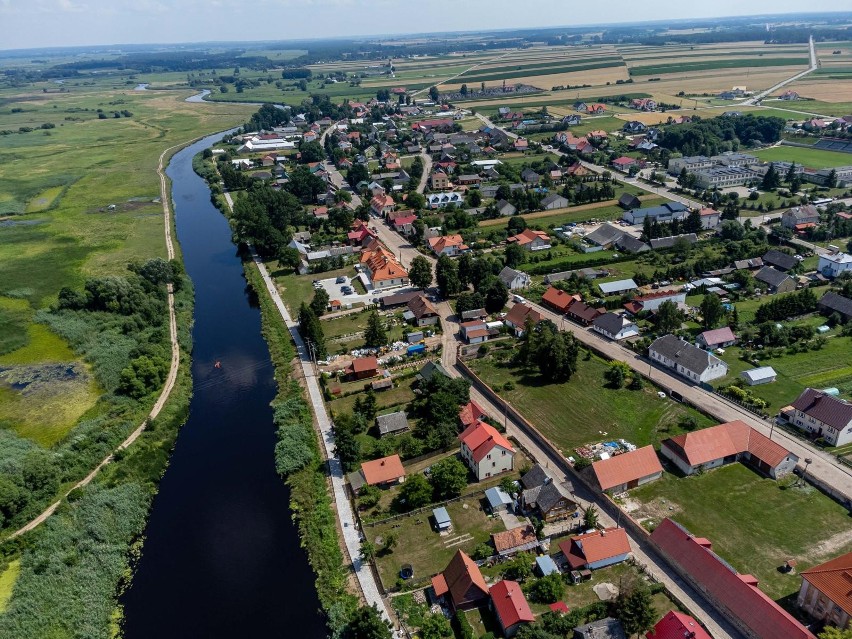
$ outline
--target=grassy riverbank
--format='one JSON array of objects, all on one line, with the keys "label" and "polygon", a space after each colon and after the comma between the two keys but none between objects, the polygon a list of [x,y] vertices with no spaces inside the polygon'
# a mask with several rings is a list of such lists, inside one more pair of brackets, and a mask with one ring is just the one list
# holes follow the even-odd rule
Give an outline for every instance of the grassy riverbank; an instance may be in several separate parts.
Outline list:
[{"label": "grassy riverbank", "polygon": [[333,633],[340,632],[357,605],[357,598],[345,590],[348,577],[347,563],[340,548],[335,514],[329,491],[326,466],[322,459],[309,405],[304,397],[304,391],[294,378],[294,359],[296,355],[289,332],[266,290],[260,274],[253,262],[245,261],[246,278],[259,296],[262,319],[262,332],[268,344],[278,387],[278,393],[273,403],[279,442],[276,447],[276,467],[285,478],[291,490],[291,509],[299,527],[302,543],[316,576],[317,592]]}]

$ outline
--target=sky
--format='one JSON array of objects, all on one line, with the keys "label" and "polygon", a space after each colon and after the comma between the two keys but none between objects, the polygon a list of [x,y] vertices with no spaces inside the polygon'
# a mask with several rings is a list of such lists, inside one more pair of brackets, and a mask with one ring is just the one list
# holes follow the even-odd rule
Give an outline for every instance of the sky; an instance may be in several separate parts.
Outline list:
[{"label": "sky", "polygon": [[179,43],[209,41],[245,41],[474,30],[570,25],[667,19],[696,18],[793,12],[805,10],[812,12],[850,10],[849,0],[811,0],[805,4],[798,0],[715,0],[711,2],[677,2],[670,0],[609,0],[605,2],[574,2],[563,0],[0,0],[0,49],[143,43]]}]

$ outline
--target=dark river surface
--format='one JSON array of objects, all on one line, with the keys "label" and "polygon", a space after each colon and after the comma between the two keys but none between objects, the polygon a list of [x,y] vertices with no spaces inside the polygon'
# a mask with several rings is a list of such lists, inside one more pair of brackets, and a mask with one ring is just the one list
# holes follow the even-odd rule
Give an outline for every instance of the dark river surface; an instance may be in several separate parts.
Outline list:
[{"label": "dark river surface", "polygon": [[[195,315],[192,371],[194,386],[189,418],[181,431],[150,515],[143,551],[133,583],[121,600],[125,608],[125,636],[129,639],[283,637],[319,638],[326,635],[311,570],[290,514],[288,489],[274,470],[275,435],[270,404],[276,391],[268,348],[262,336],[260,311],[245,279],[226,219],[211,203],[207,184],[192,171],[192,156],[222,138],[220,134],[205,139],[175,154],[169,166],[178,235],[187,271],[195,286]],[[221,360],[222,369],[213,368]]]}]

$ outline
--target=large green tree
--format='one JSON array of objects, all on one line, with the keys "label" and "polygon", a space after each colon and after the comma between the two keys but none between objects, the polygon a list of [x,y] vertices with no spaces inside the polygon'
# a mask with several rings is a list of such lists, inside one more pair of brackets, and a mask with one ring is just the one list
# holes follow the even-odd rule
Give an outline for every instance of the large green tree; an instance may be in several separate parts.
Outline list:
[{"label": "large green tree", "polygon": [[452,456],[433,464],[429,480],[433,487],[436,501],[441,501],[453,498],[459,496],[467,485],[468,474],[468,470],[466,466],[454,456]]},{"label": "large green tree", "polygon": [[320,321],[310,307],[303,302],[300,307],[298,318],[299,320],[299,331],[313,355],[318,360],[327,358],[327,353],[324,334]]},{"label": "large green tree", "polygon": [[370,607],[364,606],[360,606],[352,615],[341,636],[341,639],[392,639],[393,635],[388,623],[383,619],[381,614],[375,604]]},{"label": "large green tree", "polygon": [[660,305],[657,310],[656,321],[656,327],[659,332],[667,334],[680,329],[683,320],[682,315],[673,301],[667,300]]},{"label": "large green tree", "polygon": [[328,307],[330,298],[327,292],[323,287],[315,290],[314,296],[310,304],[310,308],[314,313],[318,317],[324,314]]},{"label": "large green tree", "polygon": [[485,308],[488,313],[496,313],[502,311],[508,301],[509,295],[508,289],[504,283],[499,278],[494,278],[485,291]]},{"label": "large green tree", "polygon": [[378,348],[387,345],[388,339],[387,333],[383,322],[378,313],[374,310],[369,315],[366,329],[364,334],[365,344],[368,348]]},{"label": "large green tree", "polygon": [[409,269],[409,279],[412,285],[421,289],[426,289],[431,285],[433,277],[432,267],[430,262],[426,257],[418,255],[412,259]]},{"label": "large green tree", "polygon": [[443,297],[449,297],[457,295],[461,290],[461,283],[459,279],[457,265],[449,256],[441,255],[438,259],[435,271],[435,275],[440,292]]},{"label": "large green tree", "polygon": [[420,472],[407,476],[405,481],[402,485],[397,496],[394,500],[394,509],[400,512],[406,512],[423,507],[432,502],[433,488],[427,479]]},{"label": "large green tree", "polygon": [[521,246],[516,243],[511,243],[505,248],[504,256],[506,267],[515,268],[525,262],[528,256],[526,251]]},{"label": "large green tree", "polygon": [[712,293],[707,293],[703,298],[700,307],[702,315],[702,324],[705,329],[714,329],[721,321],[725,315],[725,310],[719,297]]},{"label": "large green tree", "polygon": [[644,584],[639,583],[627,594],[619,599],[616,603],[617,614],[627,635],[634,635],[638,637],[643,633],[651,629],[657,619],[657,614],[653,604],[651,593]]}]

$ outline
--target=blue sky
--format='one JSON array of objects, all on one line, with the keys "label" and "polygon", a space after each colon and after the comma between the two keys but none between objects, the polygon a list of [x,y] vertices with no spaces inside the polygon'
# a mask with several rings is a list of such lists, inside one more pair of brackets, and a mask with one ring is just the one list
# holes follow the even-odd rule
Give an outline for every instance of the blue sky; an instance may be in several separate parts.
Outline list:
[{"label": "blue sky", "polygon": [[0,0],[0,49],[129,43],[167,43],[218,40],[244,41],[421,32],[471,30],[685,18],[743,15],[803,11],[838,11],[850,9],[849,0],[811,0],[803,5],[800,0],[715,0],[711,2],[673,2],[669,0],[612,0],[602,3],[559,0],[359,0]]}]

